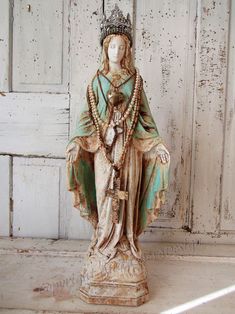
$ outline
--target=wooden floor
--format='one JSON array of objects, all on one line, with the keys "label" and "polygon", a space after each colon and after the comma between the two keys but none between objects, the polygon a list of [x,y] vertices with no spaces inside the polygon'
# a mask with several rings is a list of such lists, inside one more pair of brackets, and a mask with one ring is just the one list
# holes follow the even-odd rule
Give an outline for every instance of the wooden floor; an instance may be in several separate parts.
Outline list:
[{"label": "wooden floor", "polygon": [[142,243],[145,254],[148,272],[150,295],[150,301],[138,308],[89,305],[78,299],[78,291],[80,282],[79,273],[87,245],[87,241],[69,240],[52,240],[21,238],[16,239],[0,238],[0,314],[77,313],[138,313],[142,314],[149,313],[159,313],[166,314],[183,313],[224,314],[235,313],[235,245],[213,245],[170,243]]}]

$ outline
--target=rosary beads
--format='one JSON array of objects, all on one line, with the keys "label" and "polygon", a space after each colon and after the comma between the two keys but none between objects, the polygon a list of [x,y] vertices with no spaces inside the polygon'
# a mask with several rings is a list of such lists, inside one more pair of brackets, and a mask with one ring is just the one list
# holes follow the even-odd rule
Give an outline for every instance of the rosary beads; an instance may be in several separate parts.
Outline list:
[{"label": "rosary beads", "polygon": [[115,122],[111,121],[110,123],[103,121],[100,117],[97,108],[97,106],[94,94],[92,87],[92,84],[89,84],[88,87],[88,95],[91,107],[91,109],[93,116],[95,116],[99,124],[103,127],[109,126],[111,127],[118,126],[121,122],[125,121],[128,116],[129,116],[132,109],[135,104],[136,106],[136,101],[140,87],[141,82],[141,78],[137,69],[136,71],[136,77],[134,89],[132,98],[128,107],[122,116]]},{"label": "rosary beads", "polygon": [[[99,147],[102,151],[105,158],[117,173],[124,163],[125,157],[130,140],[133,133],[138,120],[140,102],[141,96],[142,86],[143,84],[142,79],[137,69],[136,74],[135,85],[133,88],[132,98],[128,107],[122,116],[115,122],[111,121],[110,123],[103,121],[100,117],[97,109],[97,105],[94,93],[92,88],[92,84],[88,84],[87,98],[90,110],[90,113],[96,129],[97,135],[99,142]],[[107,126],[114,127],[120,125],[124,121],[125,121],[130,114],[133,109],[133,113],[130,122],[130,126],[127,131],[127,135],[124,141],[123,148],[119,160],[116,162],[112,161],[110,156],[108,154],[107,149],[102,136],[102,128]]]}]

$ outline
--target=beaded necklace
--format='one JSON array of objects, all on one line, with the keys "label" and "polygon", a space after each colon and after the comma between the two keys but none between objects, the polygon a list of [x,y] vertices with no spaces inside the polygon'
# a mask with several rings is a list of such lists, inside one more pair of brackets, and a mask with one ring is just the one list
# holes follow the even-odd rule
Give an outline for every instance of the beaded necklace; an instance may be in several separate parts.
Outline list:
[{"label": "beaded necklace", "polygon": [[[125,158],[130,141],[138,120],[141,96],[142,86],[143,88],[143,81],[137,70],[135,76],[135,85],[131,94],[130,104],[128,108],[123,115],[117,122],[113,123],[105,123],[100,117],[97,108],[97,104],[92,86],[93,80],[91,84],[88,85],[87,92],[87,99],[89,107],[89,112],[95,126],[98,139],[99,143],[99,148],[102,152],[106,160],[114,170],[113,189],[107,189],[106,194],[112,197],[113,218],[112,219],[114,223],[117,223],[118,221],[119,201],[128,199],[128,192],[124,191],[120,191],[120,170],[124,164]],[[124,144],[119,158],[116,162],[112,160],[107,149],[105,142],[102,135],[102,127],[119,125],[122,122],[128,117],[130,113],[133,107],[133,112],[131,117],[130,126],[127,131],[127,135],[124,141]]]},{"label": "beaded necklace", "polygon": [[[130,97],[127,103],[127,108],[121,117],[115,122],[112,121],[110,122],[103,121],[100,117],[98,112],[96,103],[95,102],[95,98],[92,86],[93,80],[92,83],[88,85],[88,104],[90,101],[91,107],[91,113],[97,118],[98,122],[98,124],[102,126],[103,127],[110,126],[112,127],[117,126],[122,122],[126,120],[135,104],[137,98],[138,92],[138,88],[140,88],[142,78],[140,76],[138,70],[136,70],[135,75],[135,83]],[[97,75],[99,86],[100,86],[103,97],[107,105],[108,105],[108,103],[104,95],[103,91],[99,77],[99,75]],[[130,79],[130,77],[128,80],[124,82],[125,83]],[[122,83],[122,84],[120,86],[124,84]]]},{"label": "beaded necklace", "polygon": [[[131,103],[128,108],[123,115],[118,121],[113,124],[118,125],[126,119],[130,113],[133,105],[133,114],[131,118],[130,128],[128,129],[127,136],[125,140],[121,156],[115,164],[108,155],[106,150],[106,146],[102,137],[102,132],[100,126],[104,127],[108,123],[103,122],[100,117],[97,108],[97,104],[95,98],[94,92],[91,84],[88,85],[87,94],[87,98],[90,110],[90,113],[95,126],[99,142],[99,146],[102,150],[106,159],[116,171],[119,171],[121,167],[124,162],[124,158],[126,153],[127,147],[129,143],[135,127],[138,118],[140,101],[142,86],[142,79],[136,70],[136,83],[134,89],[133,96],[131,100]],[[113,126],[111,123],[109,126]]]},{"label": "beaded necklace", "polygon": [[97,76],[99,76],[99,74],[103,76],[106,80],[108,80],[111,85],[116,89],[120,88],[120,87],[128,82],[136,73],[136,71],[127,79],[125,81],[118,85],[117,86],[113,84],[113,82],[99,70],[97,70]]},{"label": "beaded necklace", "polygon": [[[114,85],[103,73],[98,70],[97,73],[97,77],[100,89],[103,97],[107,105],[107,106],[111,107],[110,119],[112,116],[112,114],[114,109],[113,107],[115,106],[109,106],[109,103],[104,94],[102,86],[100,81],[99,74],[100,74],[106,78],[114,88],[116,90],[117,90],[123,85],[126,83],[135,75],[135,81],[134,85],[136,85],[136,79],[137,77],[136,72],[132,75],[126,80],[117,86]],[[131,110],[133,106],[133,102],[130,107],[129,105],[132,99],[134,91],[134,87],[132,90],[132,92],[126,104],[126,108],[127,108],[123,115],[119,118],[119,120],[114,123],[113,121],[103,122],[100,121],[101,124],[103,124],[103,126],[110,126],[114,127],[118,125],[127,118],[127,117],[130,113]]]}]

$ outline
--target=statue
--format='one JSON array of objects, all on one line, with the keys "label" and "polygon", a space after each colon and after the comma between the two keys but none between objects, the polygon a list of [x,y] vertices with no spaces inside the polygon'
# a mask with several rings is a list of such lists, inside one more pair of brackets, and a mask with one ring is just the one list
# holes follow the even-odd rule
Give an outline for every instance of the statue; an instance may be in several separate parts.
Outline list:
[{"label": "statue", "polygon": [[143,80],[137,68],[133,66],[132,53],[132,41],[130,16],[125,17],[116,5],[109,18],[104,15],[101,26],[102,63],[87,88],[87,101],[78,121],[74,132],[69,141],[66,151],[67,179],[68,189],[73,195],[73,206],[79,209],[81,216],[89,221],[95,229],[81,275],[80,297],[87,302],[99,304],[138,305],[148,300],[148,289],[145,265],[139,244],[138,237],[150,223],[157,219],[160,206],[165,203],[165,193],[168,187],[170,156],[152,116],[143,86]]}]

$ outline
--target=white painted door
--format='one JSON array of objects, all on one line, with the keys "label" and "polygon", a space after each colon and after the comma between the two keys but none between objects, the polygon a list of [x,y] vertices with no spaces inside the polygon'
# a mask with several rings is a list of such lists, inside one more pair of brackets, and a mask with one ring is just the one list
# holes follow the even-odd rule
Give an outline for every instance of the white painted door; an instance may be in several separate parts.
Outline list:
[{"label": "white painted door", "polygon": [[1,192],[3,196],[1,203],[1,235],[44,237],[55,238],[67,236],[66,224],[68,212],[71,204],[65,192],[65,171],[64,150],[68,138],[69,118],[69,35],[68,23],[69,9],[69,1],[57,0],[45,1],[29,0],[6,1],[0,2],[1,28],[3,39],[1,50],[1,69],[1,85],[0,90],[4,91],[5,96],[1,96],[0,107],[1,112],[0,123],[0,130],[1,138],[0,145],[1,157],[0,162],[1,172]]}]

